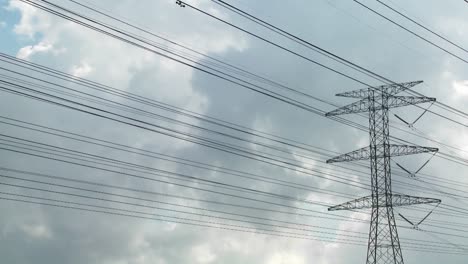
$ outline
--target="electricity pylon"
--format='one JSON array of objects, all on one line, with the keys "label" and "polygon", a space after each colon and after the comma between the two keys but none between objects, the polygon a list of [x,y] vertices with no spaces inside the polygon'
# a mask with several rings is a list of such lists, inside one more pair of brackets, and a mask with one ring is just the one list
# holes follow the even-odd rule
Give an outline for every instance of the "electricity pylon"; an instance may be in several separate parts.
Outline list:
[{"label": "electricity pylon", "polygon": [[328,208],[329,211],[340,210],[351,210],[367,208],[371,208],[371,221],[368,241],[367,264],[404,264],[393,210],[393,206],[405,206],[418,204],[441,203],[439,199],[409,196],[409,195],[392,194],[390,157],[439,151],[439,149],[417,146],[389,144],[389,109],[399,107],[428,102],[434,102],[436,98],[405,96],[397,96],[396,94],[412,87],[423,81],[405,83],[386,85],[337,94],[337,96],[348,97],[360,99],[359,101],[339,108],[326,114],[326,116],[333,116],[345,114],[369,112],[369,130],[370,142],[369,146],[358,150],[329,159],[327,163],[362,160],[370,159],[371,177],[371,195]]}]

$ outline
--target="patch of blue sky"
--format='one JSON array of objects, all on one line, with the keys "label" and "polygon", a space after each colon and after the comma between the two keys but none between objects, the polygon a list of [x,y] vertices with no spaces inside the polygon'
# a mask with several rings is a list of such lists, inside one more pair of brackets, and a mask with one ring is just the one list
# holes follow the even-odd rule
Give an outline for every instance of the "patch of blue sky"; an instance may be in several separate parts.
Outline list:
[{"label": "patch of blue sky", "polygon": [[0,52],[6,53],[11,55],[15,55],[21,47],[32,44],[35,40],[25,37],[19,37],[14,31],[15,25],[19,22],[20,18],[20,12],[6,8],[8,7],[9,0],[0,0]]}]

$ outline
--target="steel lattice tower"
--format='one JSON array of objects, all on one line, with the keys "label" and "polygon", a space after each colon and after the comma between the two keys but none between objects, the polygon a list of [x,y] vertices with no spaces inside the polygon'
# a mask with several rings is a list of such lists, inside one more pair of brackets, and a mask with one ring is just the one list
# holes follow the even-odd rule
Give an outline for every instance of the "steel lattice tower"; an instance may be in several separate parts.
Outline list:
[{"label": "steel lattice tower", "polygon": [[438,199],[427,198],[396,194],[392,194],[391,175],[391,157],[405,155],[438,151],[438,149],[418,146],[400,145],[390,144],[389,135],[389,109],[399,107],[435,101],[435,98],[423,97],[399,96],[395,95],[422,82],[418,81],[369,88],[337,94],[339,96],[357,98],[361,100],[327,113],[326,116],[333,116],[345,114],[369,112],[369,132],[370,142],[369,146],[328,160],[327,163],[370,159],[371,172],[371,195],[342,204],[328,208],[329,211],[340,210],[349,210],[371,208],[371,221],[368,241],[367,264],[386,264],[390,263],[399,264],[404,264],[393,210],[393,206],[401,206],[432,203],[441,203]]}]

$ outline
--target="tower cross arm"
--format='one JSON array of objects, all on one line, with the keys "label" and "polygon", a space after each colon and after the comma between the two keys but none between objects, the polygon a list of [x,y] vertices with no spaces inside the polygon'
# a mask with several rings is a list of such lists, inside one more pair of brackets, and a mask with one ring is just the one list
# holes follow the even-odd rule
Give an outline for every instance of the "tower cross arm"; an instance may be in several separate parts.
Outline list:
[{"label": "tower cross arm", "polygon": [[369,88],[365,88],[353,91],[345,92],[336,94],[336,96],[346,97],[353,98],[367,98],[369,97],[369,93],[370,91],[379,92],[389,95],[394,95],[405,90],[406,90],[423,82],[424,81],[411,81],[413,82],[409,82],[397,84],[391,84],[385,85]]},{"label": "tower cross arm", "polygon": [[371,195],[360,198],[328,208],[328,211],[349,210],[353,210],[370,208],[383,207],[397,207],[413,205],[422,204],[436,204],[441,202],[440,199],[421,197],[399,194],[392,194],[390,199],[374,199],[374,203]]},{"label": "tower cross arm", "polygon": [[[437,152],[438,150],[437,148],[417,146],[413,145],[405,145],[389,144],[390,156],[400,156],[417,154],[422,153]],[[360,160],[365,160],[369,159],[371,154],[370,151],[370,147],[366,147],[344,154],[343,154],[333,158],[326,161],[326,163],[345,162]],[[383,158],[383,152],[377,155],[377,158]],[[377,148],[383,148],[383,145],[377,145]]]},{"label": "tower cross arm", "polygon": [[360,160],[364,160],[369,159],[370,155],[370,147],[368,146],[345,154],[343,154],[327,160],[326,163],[331,163],[342,162]]},{"label": "tower cross arm", "polygon": [[436,101],[436,99],[431,97],[424,97],[404,96],[389,96],[388,101],[388,108],[393,108],[406,106],[411,105],[419,104],[428,102],[432,102]]},{"label": "tower cross arm", "polygon": [[358,101],[339,108],[329,112],[324,115],[327,116],[334,116],[346,114],[359,113],[380,110],[387,108],[387,109],[412,105],[429,102],[433,102],[437,99],[428,97],[400,96],[387,96],[388,102],[386,106],[381,105],[383,104],[372,105],[372,102],[367,98]]}]

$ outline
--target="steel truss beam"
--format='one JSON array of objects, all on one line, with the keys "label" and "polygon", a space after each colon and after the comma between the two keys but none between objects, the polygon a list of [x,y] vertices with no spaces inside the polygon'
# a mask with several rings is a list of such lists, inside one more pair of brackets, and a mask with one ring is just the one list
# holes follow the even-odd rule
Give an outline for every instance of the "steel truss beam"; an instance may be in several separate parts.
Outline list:
[{"label": "steel truss beam", "polygon": [[[408,89],[419,84],[423,82],[424,81],[414,81],[412,82],[408,82],[395,85],[393,84],[378,86],[371,89],[375,92],[379,92],[383,93],[387,95],[393,95]],[[363,89],[336,94],[336,96],[355,98],[368,98],[369,96],[369,88],[363,88]]]},{"label": "steel truss beam", "polygon": [[[436,148],[417,146],[391,144],[389,143],[390,156],[400,156],[417,154],[421,153],[436,152],[439,150]],[[333,158],[326,161],[326,163],[345,162],[360,160],[365,160],[370,159],[371,155],[370,146],[368,146],[363,148],[344,154],[338,156]],[[385,153],[380,153],[380,155],[377,155],[377,158],[383,158]],[[382,148],[382,145],[378,145],[377,148]]]},{"label": "steel truss beam", "polygon": [[397,207],[413,205],[420,204],[427,204],[440,203],[441,201],[440,199],[412,196],[400,194],[393,194],[388,196],[392,198],[387,201],[386,199],[383,203],[378,204],[374,204],[372,196],[367,196],[360,198],[344,203],[328,208],[328,211],[347,210],[353,210],[369,208],[386,207],[391,207],[389,206]]},{"label": "steel truss beam", "polygon": [[[437,99],[433,98],[427,97],[399,96],[385,96],[388,103],[384,106],[382,104],[378,104],[371,106],[378,110],[382,110],[385,106],[388,110],[390,108],[394,108],[423,103],[429,102],[433,102]],[[330,112],[326,113],[326,116],[333,116],[347,114],[368,112],[370,107],[372,103],[368,98],[366,98],[359,101],[342,107]]]}]

